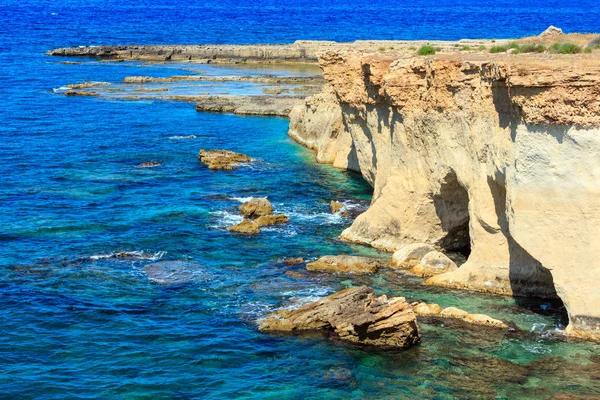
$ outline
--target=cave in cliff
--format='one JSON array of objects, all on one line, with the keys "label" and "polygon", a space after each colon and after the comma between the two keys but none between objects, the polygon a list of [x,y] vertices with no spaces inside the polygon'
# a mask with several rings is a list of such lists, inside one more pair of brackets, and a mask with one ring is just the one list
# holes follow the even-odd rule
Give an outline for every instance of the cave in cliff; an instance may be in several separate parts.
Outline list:
[{"label": "cave in cliff", "polygon": [[450,252],[458,252],[468,257],[471,251],[471,247],[469,231],[469,196],[467,190],[459,181],[454,171],[449,171],[440,184],[439,192],[433,195],[433,202],[443,230],[448,233],[440,240],[439,245]]}]

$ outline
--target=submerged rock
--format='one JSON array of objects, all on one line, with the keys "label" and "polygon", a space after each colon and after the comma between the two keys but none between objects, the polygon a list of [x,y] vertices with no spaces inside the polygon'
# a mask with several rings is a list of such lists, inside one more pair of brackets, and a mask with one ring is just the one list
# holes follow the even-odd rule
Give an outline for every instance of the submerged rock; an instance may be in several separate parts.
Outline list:
[{"label": "submerged rock", "polygon": [[255,218],[255,222],[259,227],[276,225],[280,224],[284,224],[289,222],[289,218],[285,215],[283,214],[280,214],[276,215],[265,215],[261,216],[256,219]]},{"label": "submerged rock", "polygon": [[358,344],[385,348],[404,349],[412,346],[419,342],[420,338],[414,313],[403,297],[388,298],[384,295],[376,297],[372,289],[364,286],[343,290],[327,297],[294,310],[284,309],[271,314],[259,322],[259,330],[267,331],[297,332],[301,331],[328,330],[335,334],[339,339]]},{"label": "submerged rock", "polygon": [[374,273],[378,270],[383,263],[381,260],[375,258],[356,256],[339,255],[335,256],[324,256],[317,260],[306,265],[306,269],[310,271],[340,272],[345,273],[357,273],[359,274]]},{"label": "submerged rock", "polygon": [[428,244],[422,243],[417,243],[413,244],[410,244],[395,252],[392,257],[392,266],[396,267],[409,268],[414,266],[420,262],[423,257],[427,254],[431,252],[436,251],[434,247]]},{"label": "submerged rock", "polygon": [[248,234],[248,235],[260,233],[260,229],[258,225],[253,221],[246,219],[241,222],[226,229],[230,232],[240,234]]},{"label": "submerged rock", "polygon": [[90,91],[67,90],[64,94],[66,95],[64,96],[82,96],[93,97],[98,96],[100,95],[96,92]]},{"label": "submerged rock", "polygon": [[273,212],[273,208],[270,202],[265,198],[252,198],[252,199],[243,203],[239,208],[240,212],[244,217],[253,219],[258,217],[263,216],[271,215]]},{"label": "submerged rock", "polygon": [[288,266],[292,266],[297,265],[304,263],[305,260],[302,258],[288,258],[283,260],[283,264]]},{"label": "submerged rock", "polygon": [[227,150],[209,150],[201,149],[198,157],[201,163],[205,164],[209,169],[216,170],[232,170],[237,164],[251,161],[251,158],[243,154]]},{"label": "submerged rock", "polygon": [[157,167],[163,165],[159,162],[153,161],[151,162],[145,162],[138,164],[138,167],[143,168],[148,168]]},{"label": "submerged rock", "polygon": [[144,270],[147,275],[150,282],[161,285],[175,285],[189,283],[196,281],[205,274],[203,267],[198,263],[186,261],[162,261],[144,266]]},{"label": "submerged rock", "polygon": [[428,252],[415,267],[410,270],[411,273],[419,276],[428,277],[444,273],[453,271],[458,269],[458,266],[448,257],[442,253],[437,251]]}]

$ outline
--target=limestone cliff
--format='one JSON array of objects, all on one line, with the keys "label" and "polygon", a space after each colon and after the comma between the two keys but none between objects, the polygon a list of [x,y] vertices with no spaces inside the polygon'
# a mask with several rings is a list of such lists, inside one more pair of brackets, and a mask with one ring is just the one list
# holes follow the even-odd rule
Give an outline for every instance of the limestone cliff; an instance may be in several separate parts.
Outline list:
[{"label": "limestone cliff", "polygon": [[469,254],[467,262],[457,270],[430,278],[426,283],[506,294],[549,297],[559,295],[567,308],[570,320],[569,333],[600,338],[600,64],[594,57],[547,57],[475,55],[470,58],[454,56],[426,58],[373,56],[354,52],[327,52],[319,58],[327,83],[323,93],[309,98],[304,106],[296,107],[291,114],[290,135],[315,150],[319,161],[359,171],[374,188],[373,204],[342,235],[344,239],[392,251],[411,243],[424,242]]}]

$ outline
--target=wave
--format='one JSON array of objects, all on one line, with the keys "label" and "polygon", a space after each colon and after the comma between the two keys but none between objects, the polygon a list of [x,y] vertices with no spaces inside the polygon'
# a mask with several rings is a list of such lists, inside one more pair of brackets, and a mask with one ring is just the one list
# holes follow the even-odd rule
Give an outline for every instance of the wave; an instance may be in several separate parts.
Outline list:
[{"label": "wave", "polygon": [[173,140],[193,140],[197,138],[197,136],[195,135],[188,135],[184,136],[171,136],[166,139]]},{"label": "wave", "polygon": [[237,224],[243,221],[244,217],[239,214],[231,212],[224,210],[220,210],[218,211],[214,211],[209,213],[209,214],[218,218],[217,224],[209,226],[212,228],[222,228]]},{"label": "wave", "polygon": [[144,251],[121,251],[119,252],[114,252],[103,254],[98,254],[88,257],[88,259],[93,260],[109,259],[113,258],[118,259],[134,259],[156,261],[162,259],[167,252],[165,251],[161,251],[153,253],[149,253]]}]

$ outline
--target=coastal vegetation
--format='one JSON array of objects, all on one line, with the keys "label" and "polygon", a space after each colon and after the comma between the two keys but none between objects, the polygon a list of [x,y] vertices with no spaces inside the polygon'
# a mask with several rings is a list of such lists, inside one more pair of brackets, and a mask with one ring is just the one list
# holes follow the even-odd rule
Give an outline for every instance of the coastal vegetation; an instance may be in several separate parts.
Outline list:
[{"label": "coastal vegetation", "polygon": [[417,53],[419,55],[423,56],[430,55],[434,55],[436,52],[436,48],[430,45],[425,45],[421,47],[420,47]]}]

